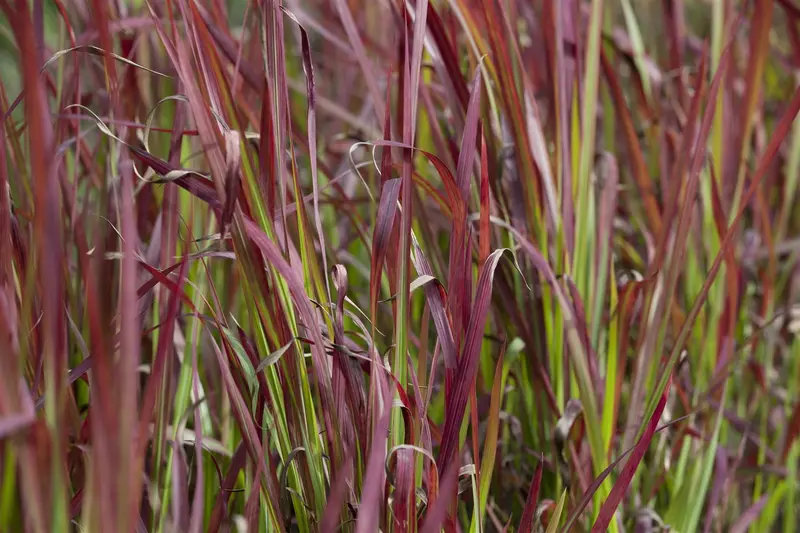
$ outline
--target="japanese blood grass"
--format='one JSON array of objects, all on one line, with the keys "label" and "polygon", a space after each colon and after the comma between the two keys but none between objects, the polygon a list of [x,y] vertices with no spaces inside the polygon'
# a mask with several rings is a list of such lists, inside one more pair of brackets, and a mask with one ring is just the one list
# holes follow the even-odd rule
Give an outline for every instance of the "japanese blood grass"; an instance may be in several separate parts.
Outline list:
[{"label": "japanese blood grass", "polygon": [[123,3],[1,0],[4,57],[22,58],[0,76],[0,453],[0,531],[398,531],[656,531],[660,524],[678,531],[791,531],[796,517],[800,419],[797,319],[797,190],[800,94],[793,71],[798,67],[800,14],[791,2],[649,2],[466,0],[388,2],[135,0]]}]

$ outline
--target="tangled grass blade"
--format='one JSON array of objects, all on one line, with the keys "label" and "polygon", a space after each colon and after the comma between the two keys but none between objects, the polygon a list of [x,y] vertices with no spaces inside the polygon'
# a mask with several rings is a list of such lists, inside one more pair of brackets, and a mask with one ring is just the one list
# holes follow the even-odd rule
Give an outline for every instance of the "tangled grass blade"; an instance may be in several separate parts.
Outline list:
[{"label": "tangled grass blade", "polygon": [[638,527],[790,533],[798,512],[797,466],[800,455],[800,340],[797,323],[799,217],[794,213],[800,173],[800,91],[794,72],[800,52],[799,11],[793,2],[520,0],[372,1],[119,0],[0,0],[0,211],[0,531],[257,531],[340,532],[629,531]]}]

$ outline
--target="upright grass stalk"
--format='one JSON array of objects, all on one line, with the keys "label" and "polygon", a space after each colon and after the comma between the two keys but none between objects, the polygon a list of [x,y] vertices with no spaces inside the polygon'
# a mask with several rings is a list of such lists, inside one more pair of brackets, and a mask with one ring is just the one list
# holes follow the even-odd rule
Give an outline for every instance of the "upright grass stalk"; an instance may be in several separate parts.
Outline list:
[{"label": "upright grass stalk", "polygon": [[790,2],[637,2],[499,0],[428,2],[151,0],[114,2],[0,2],[0,396],[0,531],[250,531],[351,532],[614,531],[639,529],[791,531],[796,510],[799,420],[796,307],[799,220],[792,211],[797,192],[800,94],[792,71],[800,58],[799,13]]}]

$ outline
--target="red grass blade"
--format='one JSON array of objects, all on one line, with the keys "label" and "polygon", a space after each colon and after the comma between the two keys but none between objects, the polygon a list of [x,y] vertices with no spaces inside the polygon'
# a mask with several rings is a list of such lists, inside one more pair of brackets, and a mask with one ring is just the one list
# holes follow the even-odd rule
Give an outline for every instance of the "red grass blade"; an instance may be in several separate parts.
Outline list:
[{"label": "red grass blade", "polygon": [[225,200],[220,219],[220,235],[225,234],[233,217],[235,207],[237,203],[241,186],[240,156],[240,141],[238,132],[232,131],[226,133],[225,138],[226,151],[225,168],[226,168],[225,181]]},{"label": "red grass blade", "polygon": [[241,470],[245,464],[247,451],[244,443],[240,443],[233,455],[231,459],[227,474],[221,484],[221,490],[217,495],[214,507],[211,513],[208,528],[208,533],[217,533],[222,524],[222,515],[225,511],[225,507]]},{"label": "red grass blade", "polygon": [[172,491],[171,505],[172,509],[172,527],[177,531],[187,531],[189,526],[189,499],[188,495],[189,489],[187,482],[188,466],[184,450],[180,443],[171,440],[171,444],[175,453],[173,462]]},{"label": "red grass blade", "polygon": [[543,471],[544,457],[540,456],[529,490],[528,494],[520,521],[518,530],[521,532],[528,532],[533,530],[534,520],[537,503],[539,499],[539,494]]},{"label": "red grass blade", "polygon": [[341,21],[349,40],[354,54],[358,62],[367,85],[378,120],[384,119],[384,106],[380,91],[370,62],[368,58],[355,21],[346,0],[335,0],[337,10]]},{"label": "red grass blade", "polygon": [[414,454],[412,450],[403,448],[395,451],[394,485],[393,502],[393,525],[396,531],[412,531],[412,524],[416,526],[415,514],[416,508],[414,504],[416,496],[414,489],[415,467]]},{"label": "red grass blade", "polygon": [[419,533],[440,533],[442,526],[446,519],[449,503],[457,493],[458,485],[458,474],[460,467],[460,463],[457,458],[451,468],[444,475],[440,486],[439,495],[428,510]]},{"label": "red grass blade", "polygon": [[378,530],[380,511],[383,506],[384,491],[386,448],[389,426],[392,394],[391,395],[381,370],[375,370],[371,373],[378,381],[375,385],[376,394],[374,410],[377,419],[374,429],[371,448],[366,470],[356,526],[356,533],[371,533]]},{"label": "red grass blade", "polygon": [[795,441],[800,433],[800,401],[796,401],[790,418],[787,425],[786,435],[783,443],[782,460],[785,463],[787,457]]},{"label": "red grass blade", "polygon": [[771,495],[772,494],[766,493],[758,500],[747,509],[745,511],[733,525],[730,530],[731,533],[744,533],[748,531],[751,524],[756,520],[763,509],[766,505]]},{"label": "red grass blade", "polygon": [[[307,115],[308,143],[311,177],[313,193],[315,222],[324,272],[328,272],[328,267],[325,240],[319,208],[319,192],[317,154],[317,147],[316,104],[316,95],[314,71],[308,35],[304,27],[300,24],[295,15],[283,7],[280,8],[297,24],[301,33],[301,43],[304,73],[306,77],[306,85],[308,105]],[[325,278],[328,300],[332,300],[328,277]]]},{"label": "red grass blade", "polygon": [[350,459],[344,462],[347,466],[339,471],[331,486],[325,511],[320,522],[319,532],[323,533],[335,533],[339,527],[339,520],[344,502],[347,495],[348,488],[347,484],[352,475],[352,463]]},{"label": "red grass blade", "polygon": [[465,125],[463,134],[461,144],[456,175],[456,182],[463,198],[466,203],[469,199],[469,193],[470,187],[469,178],[472,171],[476,152],[476,141],[480,124],[480,112],[482,85],[481,69],[478,66],[473,77],[471,93],[465,120]]},{"label": "red grass blade", "polygon": [[[156,398],[160,387],[167,358],[171,356],[173,344],[173,331],[180,307],[179,295],[183,295],[183,286],[188,266],[187,255],[180,263],[177,283],[172,290],[167,306],[167,312],[164,318],[164,329],[159,336],[159,340],[150,376],[145,387],[142,403],[138,434],[146,436],[149,423],[153,415]],[[148,445],[147,439],[141,439],[138,444],[138,448],[134,460],[134,464],[143,464],[145,451]],[[140,492],[135,490],[134,494]]]},{"label": "red grass blade", "polygon": [[670,378],[655,411],[649,421],[645,432],[634,447],[630,457],[623,468],[608,497],[601,507],[596,520],[592,528],[592,533],[600,533],[605,532],[617,509],[650,443],[657,427],[665,406],[669,391]]},{"label": "red grass blade", "polygon": [[30,413],[5,416],[0,419],[0,439],[7,439],[29,427],[34,423],[36,418],[32,410]]},{"label": "red grass blade", "polygon": [[398,200],[400,195],[401,182],[399,178],[387,179],[383,184],[378,207],[373,235],[372,246],[370,278],[370,310],[373,321],[376,320],[378,298],[378,294],[383,267],[394,226]]},{"label": "red grass blade", "polygon": [[[63,304],[65,295],[64,276],[63,214],[59,182],[55,164],[55,140],[44,82],[40,76],[41,57],[27,1],[19,0],[13,13],[5,2],[3,7],[15,35],[20,55],[21,74],[25,94],[24,109],[27,123],[30,160],[30,177],[34,199],[33,233],[36,250],[36,274],[41,297],[40,305],[42,341],[40,360],[44,365],[47,389],[55,396],[47,407],[48,424],[34,427],[45,431],[35,431],[35,449],[44,454],[48,446],[58,450],[66,444],[65,426],[68,402],[65,381],[67,365],[65,340],[67,336]],[[52,516],[54,510],[65,509],[62,500],[65,496],[66,479],[55,479],[53,484],[37,486],[50,476],[38,477],[34,471],[30,477],[24,476],[24,499],[30,512],[43,513],[39,516],[32,517],[37,531],[43,531],[62,523],[65,516]],[[42,457],[41,473],[60,472],[62,477],[67,470],[62,454],[47,454]],[[32,457],[26,453],[25,463],[29,465]]]},{"label": "red grass blade", "polygon": [[476,375],[481,345],[489,304],[491,300],[494,273],[506,249],[498,249],[492,253],[482,266],[478,280],[475,301],[466,333],[466,337],[452,389],[452,395],[446,407],[445,422],[438,460],[439,469],[444,477],[451,467],[459,446],[459,431],[462,423],[471,386]]},{"label": "red grass blade", "polygon": [[[137,304],[137,273],[135,253],[139,241],[134,206],[133,190],[134,186],[133,165],[127,152],[123,152],[121,164],[121,179],[119,183],[119,193],[121,197],[120,211],[122,235],[121,283],[119,303],[120,327],[120,355],[115,383],[118,388],[119,406],[119,460],[124,462],[130,470],[130,476],[122,476],[120,495],[118,524],[126,530],[139,514],[138,496],[141,477],[135,474],[138,454],[134,441],[134,429],[136,425],[139,392],[140,336],[141,329]],[[145,433],[140,432],[138,436],[143,442]],[[124,505],[128,505],[128,509],[123,512]]]},{"label": "red grass blade", "polygon": [[[448,280],[449,294],[448,304],[453,316],[453,333],[457,346],[461,343],[463,329],[469,321],[471,297],[471,273],[468,267],[471,257],[469,244],[471,231],[466,219],[466,211],[462,211],[460,217],[454,217],[451,230]],[[456,174],[456,183],[463,202],[468,205],[470,192],[470,176],[473,170],[476,151],[476,139],[478,131],[481,96],[481,70],[479,66],[475,71],[462,139]]]},{"label": "red grass blade", "polygon": [[489,179],[488,156],[485,138],[481,135],[481,170],[480,193],[480,214],[479,237],[479,261],[484,263],[488,256],[491,245],[490,224],[490,198]]},{"label": "red grass blade", "polygon": [[448,37],[444,22],[442,18],[436,10],[433,4],[428,3],[427,24],[427,28],[441,57],[443,65],[453,86],[457,101],[464,110],[467,109],[469,97],[468,87],[461,73],[461,67],[451,38]]}]

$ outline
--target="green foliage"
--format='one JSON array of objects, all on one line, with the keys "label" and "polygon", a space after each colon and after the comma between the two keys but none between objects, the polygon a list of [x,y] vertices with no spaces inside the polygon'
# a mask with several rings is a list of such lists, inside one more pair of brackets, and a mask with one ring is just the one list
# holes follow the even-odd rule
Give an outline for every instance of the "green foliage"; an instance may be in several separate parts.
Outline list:
[{"label": "green foliage", "polygon": [[0,531],[170,532],[175,531],[355,532],[624,531],[793,531],[798,509],[800,350],[796,311],[800,223],[795,211],[800,153],[798,67],[800,11],[790,2],[666,2],[454,0],[447,2],[137,0],[124,3],[0,0],[0,509]]}]

